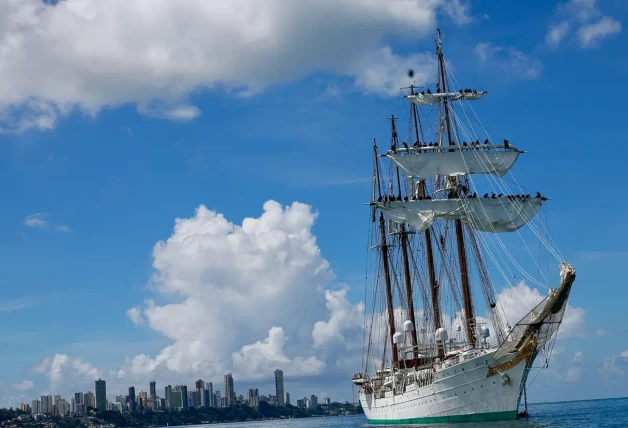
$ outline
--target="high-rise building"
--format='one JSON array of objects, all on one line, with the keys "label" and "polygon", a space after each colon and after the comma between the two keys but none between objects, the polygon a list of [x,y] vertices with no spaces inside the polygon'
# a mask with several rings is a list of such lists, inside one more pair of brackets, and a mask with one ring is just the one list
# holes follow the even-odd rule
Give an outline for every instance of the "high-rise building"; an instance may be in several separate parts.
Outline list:
[{"label": "high-rise building", "polygon": [[248,391],[247,398],[249,406],[254,407],[258,407],[259,405],[259,396],[258,389],[249,389]]},{"label": "high-rise building", "polygon": [[188,408],[189,406],[188,399],[188,395],[187,386],[185,385],[181,385],[182,397],[182,407],[184,408]]},{"label": "high-rise building", "polygon": [[198,391],[194,390],[195,391],[189,391],[188,394],[188,406],[191,408],[198,408],[199,406],[199,398]]},{"label": "high-rise building", "polygon": [[156,400],[157,396],[156,395],[156,380],[155,382],[154,380],[150,382],[150,400]]},{"label": "high-rise building", "polygon": [[277,405],[285,405],[284,394],[284,388],[283,371],[277,368],[274,373],[275,379],[275,389],[277,400]]},{"label": "high-rise building", "polygon": [[215,407],[216,405],[214,398],[213,384],[210,382],[206,382],[205,387],[206,390],[209,397],[207,407]]},{"label": "high-rise building", "polygon": [[44,414],[51,414],[53,409],[52,408],[52,396],[46,396],[44,395],[40,397],[41,399],[41,413]]},{"label": "high-rise building", "polygon": [[96,399],[95,407],[100,411],[106,411],[106,381],[99,378],[95,383],[95,401]]},{"label": "high-rise building", "polygon": [[130,387],[129,388],[129,406],[131,411],[136,411],[137,407],[136,402],[135,388],[136,387],[132,386]]},{"label": "high-rise building", "polygon": [[172,391],[171,396],[171,400],[170,405],[172,409],[179,409],[179,410],[183,408],[183,394],[181,390],[182,389],[176,389]]},{"label": "high-rise building", "polygon": [[318,400],[317,396],[313,395],[311,395],[310,400],[310,404],[311,408],[316,408],[318,405]]},{"label": "high-rise building", "polygon": [[226,400],[226,406],[231,406],[236,404],[236,398],[235,400],[236,395],[234,389],[234,384],[232,375],[233,374],[229,373],[224,376],[224,393]]},{"label": "high-rise building", "polygon": [[86,408],[90,408],[88,407],[94,408],[96,407],[96,403],[95,394],[90,391],[86,393],[85,392],[84,397]]},{"label": "high-rise building", "polygon": [[201,378],[195,383],[198,400],[198,405],[195,407],[207,406],[203,399],[204,397],[204,383]]},{"label": "high-rise building", "polygon": [[290,399],[290,395],[287,391],[285,394],[285,403],[286,405],[290,405],[291,404]]},{"label": "high-rise building", "polygon": [[79,393],[75,393],[75,413],[78,414],[83,414],[86,412],[86,408],[85,404],[84,395],[82,392],[77,392]]},{"label": "high-rise building", "polygon": [[35,415],[41,413],[40,407],[40,403],[41,403],[39,400],[35,399],[36,400],[32,400],[31,407],[31,411],[32,415]]},{"label": "high-rise building", "polygon": [[329,397],[325,397],[323,400],[323,404],[326,405],[330,405],[331,403],[331,401]]},{"label": "high-rise building", "polygon": [[170,408],[172,407],[171,400],[172,402],[171,395],[172,391],[172,387],[171,385],[167,385],[165,388],[165,393],[166,407]]}]

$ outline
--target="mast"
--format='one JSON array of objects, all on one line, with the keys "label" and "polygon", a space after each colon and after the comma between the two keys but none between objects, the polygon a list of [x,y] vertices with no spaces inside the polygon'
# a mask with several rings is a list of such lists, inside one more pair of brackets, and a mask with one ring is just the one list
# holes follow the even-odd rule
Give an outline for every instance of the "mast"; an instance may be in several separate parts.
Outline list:
[{"label": "mast", "polygon": [[[439,301],[439,292],[436,278],[431,233],[429,228],[424,231],[426,245],[428,272],[433,317],[434,319],[434,331],[438,330],[441,326],[441,321]],[[419,139],[419,119],[416,105],[411,102],[411,105],[413,116],[416,140],[418,143]],[[418,183],[419,195],[424,198],[427,195],[425,181],[423,180]],[[415,94],[413,85],[410,85],[411,95]]]},{"label": "mast", "polygon": [[[401,223],[400,230],[402,255],[404,271],[405,287],[408,303],[409,320],[411,321],[414,327],[414,330],[411,335],[411,340],[413,352],[413,358],[418,358],[418,346],[416,331],[416,325],[411,278],[408,249],[408,231],[406,230],[405,223]],[[395,122],[396,118],[391,114],[391,132],[394,146],[398,146],[398,135],[396,129]],[[401,197],[401,185],[399,167],[396,168],[398,191],[398,196]]]},{"label": "mast", "polygon": [[[392,359],[391,366],[396,367],[399,361],[397,348],[393,338],[395,326],[394,319],[393,297],[390,273],[388,249],[386,237],[386,228],[383,213],[380,212],[379,224],[380,232],[380,243],[382,254],[385,284],[386,299],[387,307],[389,331],[389,338],[391,342],[392,350]],[[379,188],[379,165],[377,159],[377,147],[375,143],[374,148],[374,152],[377,178],[378,180],[379,196],[381,196],[381,188]]]},{"label": "mast", "polygon": [[[473,346],[475,345],[475,337],[473,330],[472,320],[474,317],[469,280],[468,269],[462,224],[461,219],[455,219],[455,231],[457,243],[457,249],[463,298],[467,343]],[[442,51],[442,45],[440,29],[437,29],[437,40],[436,49],[439,65],[440,83],[441,89],[445,94],[447,90],[445,75],[444,57]],[[447,97],[443,97],[448,141],[449,145],[452,145],[451,132],[451,124],[448,101]],[[456,197],[461,197],[460,190],[456,190]]]}]

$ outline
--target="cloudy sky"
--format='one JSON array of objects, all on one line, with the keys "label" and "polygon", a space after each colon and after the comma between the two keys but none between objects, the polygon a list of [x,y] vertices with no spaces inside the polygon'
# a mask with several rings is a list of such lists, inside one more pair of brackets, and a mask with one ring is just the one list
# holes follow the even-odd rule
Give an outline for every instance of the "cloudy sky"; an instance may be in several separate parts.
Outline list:
[{"label": "cloudy sky", "polygon": [[[222,374],[232,371],[238,394],[253,386],[270,393],[273,369],[283,368],[292,398],[313,394],[351,400],[351,373],[360,369],[368,213],[363,204],[369,197],[372,137],[388,139],[386,116],[408,114],[398,88],[409,84],[407,69],[414,69],[416,84],[434,84],[433,46],[434,28],[441,26],[452,70],[464,86],[492,90],[476,109],[487,126],[529,152],[516,168],[517,178],[553,197],[547,219],[562,254],[578,269],[566,332],[557,342],[551,367],[535,380],[529,394],[531,402],[628,395],[628,317],[624,308],[628,293],[620,268],[628,262],[625,202],[621,200],[627,136],[620,93],[628,68],[625,31],[628,3],[618,0],[521,1],[507,6],[476,0],[327,0],[292,2],[282,0],[182,1],[6,0],[0,2],[0,190],[4,204],[0,214],[0,324],[0,406],[15,405],[44,393],[65,394],[92,389],[95,378],[106,378],[110,399],[133,384],[141,391],[155,378],[159,386],[205,379],[222,391]],[[545,292],[520,284],[519,295],[536,296]]]}]

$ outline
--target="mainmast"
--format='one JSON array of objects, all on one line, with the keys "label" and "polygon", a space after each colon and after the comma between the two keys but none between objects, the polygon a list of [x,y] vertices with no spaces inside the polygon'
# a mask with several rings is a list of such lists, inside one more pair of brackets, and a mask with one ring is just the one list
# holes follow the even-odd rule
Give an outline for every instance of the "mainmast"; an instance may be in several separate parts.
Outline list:
[{"label": "mainmast", "polygon": [[[438,330],[441,326],[441,322],[438,285],[436,281],[435,267],[431,234],[431,231],[428,227],[424,232],[427,256],[428,276],[429,280],[432,310],[434,325],[434,331]],[[420,142],[419,133],[419,119],[416,105],[411,102],[411,106],[415,131],[416,142]],[[427,194],[426,189],[425,180],[421,180],[418,184],[418,190],[419,194],[423,199]],[[415,94],[413,85],[410,85],[411,95]]]},{"label": "mainmast", "polygon": [[[386,235],[386,228],[383,213],[380,212],[379,224],[380,232],[380,243],[383,265],[385,284],[386,300],[387,306],[389,338],[391,342],[392,356],[392,367],[396,367],[399,361],[397,347],[394,341],[395,326],[394,317],[393,297],[390,273],[388,249]],[[380,179],[377,147],[374,143],[374,153],[379,196],[381,199],[381,186],[379,186]]]},{"label": "mainmast", "polygon": [[[462,290],[467,342],[469,345],[475,345],[475,336],[473,330],[473,321],[474,317],[469,280],[468,269],[462,224],[460,218],[455,220],[455,229]],[[442,45],[440,29],[437,29],[436,51],[438,59],[440,83],[440,88],[443,92],[447,93],[446,77],[445,72],[444,57],[442,51]],[[453,145],[451,135],[451,122],[447,97],[443,97],[448,141],[449,145]],[[455,192],[454,197],[462,198],[459,185]]]},{"label": "mainmast", "polygon": [[[414,330],[411,335],[411,340],[413,352],[413,358],[417,358],[418,354],[418,343],[416,333],[416,325],[411,278],[411,276],[408,249],[408,232],[404,223],[400,224],[400,237],[402,253],[404,272],[405,286],[408,303],[409,320],[411,321],[414,327]],[[398,148],[398,136],[395,123],[396,118],[392,115],[390,119],[391,121],[391,132],[393,145]],[[397,166],[396,168],[398,191],[398,195],[400,198],[402,192],[399,168]]]}]

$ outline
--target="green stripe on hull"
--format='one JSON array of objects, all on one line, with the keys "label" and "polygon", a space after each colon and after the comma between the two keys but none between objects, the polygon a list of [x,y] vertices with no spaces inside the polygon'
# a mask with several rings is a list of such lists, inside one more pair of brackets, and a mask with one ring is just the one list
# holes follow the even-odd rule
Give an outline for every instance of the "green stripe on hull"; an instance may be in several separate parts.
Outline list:
[{"label": "green stripe on hull", "polygon": [[516,420],[517,415],[517,411],[505,411],[501,412],[496,412],[461,415],[444,416],[426,417],[405,419],[389,420],[382,419],[380,420],[376,419],[368,420],[370,424],[384,425],[403,424],[420,424],[443,423],[483,422],[488,422],[512,420]]}]

